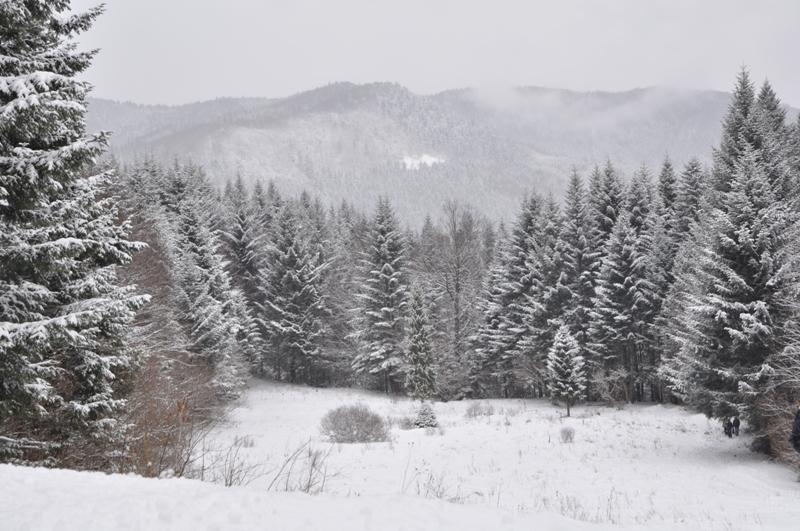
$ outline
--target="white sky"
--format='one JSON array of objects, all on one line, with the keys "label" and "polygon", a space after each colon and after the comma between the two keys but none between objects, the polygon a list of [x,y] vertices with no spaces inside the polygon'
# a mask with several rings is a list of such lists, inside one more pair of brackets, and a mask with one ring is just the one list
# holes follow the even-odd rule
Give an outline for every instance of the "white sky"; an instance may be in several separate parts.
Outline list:
[{"label": "white sky", "polygon": [[[796,0],[463,0],[107,0],[107,11],[81,40],[84,45],[103,49],[85,78],[95,84],[94,96],[148,103],[182,103],[224,96],[284,96],[336,81],[396,81],[421,94],[459,87],[535,85],[583,90],[622,90],[656,84],[729,90],[740,67],[747,64],[758,83],[767,76],[784,102],[800,105],[800,1]],[[97,4],[96,0],[72,0],[76,10]]]}]

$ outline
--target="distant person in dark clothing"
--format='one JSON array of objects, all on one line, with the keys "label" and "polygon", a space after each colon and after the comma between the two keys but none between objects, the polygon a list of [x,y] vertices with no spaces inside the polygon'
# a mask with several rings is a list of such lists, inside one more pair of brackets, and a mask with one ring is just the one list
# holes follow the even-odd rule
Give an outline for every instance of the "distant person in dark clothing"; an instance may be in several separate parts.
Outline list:
[{"label": "distant person in dark clothing", "polygon": [[739,436],[740,423],[740,419],[737,417],[733,417],[732,421],[733,435],[738,436]]},{"label": "distant person in dark clothing", "polygon": [[800,454],[800,403],[798,407],[797,413],[796,413],[792,432],[789,441],[793,448]]},{"label": "distant person in dark clothing", "polygon": [[732,437],[733,429],[733,425],[730,418],[726,418],[723,423],[724,434],[730,438]]}]

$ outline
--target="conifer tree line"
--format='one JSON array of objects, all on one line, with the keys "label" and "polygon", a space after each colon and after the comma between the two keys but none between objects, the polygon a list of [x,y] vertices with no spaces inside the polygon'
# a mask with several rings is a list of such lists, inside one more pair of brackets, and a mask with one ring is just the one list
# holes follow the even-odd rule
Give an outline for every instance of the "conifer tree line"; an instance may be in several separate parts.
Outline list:
[{"label": "conifer tree line", "polygon": [[138,451],[147,467],[157,446],[171,444],[164,428],[154,443],[152,412],[167,406],[180,429],[192,426],[191,414],[237,397],[251,376],[317,386],[355,385],[423,400],[480,397],[550,397],[571,407],[578,401],[681,401],[713,417],[741,416],[757,434],[761,450],[781,453],[780,429],[800,391],[799,272],[800,122],[788,123],[783,105],[767,82],[757,91],[745,70],[738,78],[710,168],[693,159],[675,166],[668,158],[656,172],[644,167],[624,177],[610,160],[585,175],[572,171],[563,201],[533,192],[523,199],[516,219],[498,225],[468,206],[449,201],[417,230],[403,226],[386,197],[378,199],[373,212],[361,212],[347,203],[331,207],[308,193],[285,197],[272,183],[235,179],[219,190],[201,168],[189,163],[160,164],[148,158],[114,172],[113,163],[99,163],[107,145],[107,135],[84,132],[85,100],[89,86],[74,78],[90,65],[94,52],[77,52],[71,39],[89,27],[101,9],[69,16],[69,1],[16,0],[0,3],[0,375],[0,460],[123,470],[126,457]]},{"label": "conifer tree line", "polygon": [[[643,167],[625,179],[610,160],[584,176],[572,171],[564,201],[533,193],[523,200],[517,217],[508,227],[492,223],[467,206],[449,202],[417,231],[402,227],[387,199],[379,199],[373,212],[362,213],[345,203],[332,209],[307,194],[283,198],[271,183],[257,183],[251,191],[239,178],[217,192],[196,167],[161,168],[149,162],[124,172],[137,178],[130,194],[152,192],[140,202],[159,209],[179,255],[193,249],[180,241],[197,240],[196,246],[216,252],[217,262],[208,278],[226,278],[216,289],[188,287],[204,279],[176,270],[176,280],[186,278],[190,285],[180,289],[188,310],[197,310],[197,324],[187,316],[200,351],[223,373],[217,378],[232,390],[246,367],[255,375],[311,385],[354,385],[423,398],[454,399],[469,397],[554,397],[572,403],[581,399],[608,401],[683,401],[714,417],[743,416],[758,433],[767,433],[770,419],[781,413],[775,400],[792,400],[791,378],[781,382],[777,376],[798,363],[793,348],[797,278],[798,125],[786,122],[785,111],[767,82],[757,92],[745,71],[740,74],[712,166],[704,168],[696,158],[676,167],[668,158],[656,172]],[[229,343],[240,345],[228,355],[215,343],[205,351],[208,321],[196,298],[207,293],[229,293],[230,302],[220,301],[219,315],[231,315]],[[176,190],[192,190],[184,200]]]},{"label": "conifer tree line", "polygon": [[284,198],[271,182],[249,188],[239,178],[217,191],[201,169],[190,164],[160,165],[148,159],[122,171],[121,192],[137,223],[151,228],[145,239],[167,264],[172,319],[185,338],[183,346],[192,359],[202,361],[214,374],[212,381],[220,398],[236,397],[247,375],[318,386],[357,385],[389,393],[403,392],[422,398],[463,397],[467,391],[472,335],[478,326],[480,283],[493,254],[496,236],[492,224],[461,204],[447,204],[441,225],[428,220],[419,234],[401,227],[387,198],[378,200],[374,213],[361,213],[346,203],[330,209],[306,193]]}]

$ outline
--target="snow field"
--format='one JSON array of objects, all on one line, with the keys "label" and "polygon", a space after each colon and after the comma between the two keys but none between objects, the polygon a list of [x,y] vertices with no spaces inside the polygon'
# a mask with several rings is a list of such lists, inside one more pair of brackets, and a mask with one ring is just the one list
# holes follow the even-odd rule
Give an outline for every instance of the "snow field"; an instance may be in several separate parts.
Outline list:
[{"label": "snow field", "polygon": [[141,477],[0,465],[0,528],[4,531],[243,531],[264,530],[287,531],[373,531],[377,529],[392,531],[481,531],[500,528],[512,531],[609,531],[612,527],[581,524],[553,514],[524,514],[513,511],[491,510],[407,496],[355,497],[310,496],[298,493],[275,493],[243,487],[227,487],[186,479],[146,479]]},{"label": "snow field", "polygon": [[[93,531],[139,530],[216,531],[265,529],[309,531],[410,530],[474,531],[490,529],[563,531],[658,530],[795,530],[800,519],[800,484],[791,470],[747,451],[748,438],[726,439],[716,423],[677,407],[653,405],[614,408],[591,405],[576,406],[572,419],[560,418],[560,409],[540,400],[488,400],[432,404],[442,428],[401,430],[401,418],[413,416],[416,406],[412,401],[348,389],[316,389],[256,381],[207,441],[203,477],[224,482],[224,467],[246,473],[231,486],[187,479],[146,479],[141,477],[0,465],[0,530],[5,531]],[[331,446],[319,436],[319,422],[327,411],[340,405],[361,402],[392,421],[390,442]],[[570,426],[576,433],[574,443],[561,443],[561,429]],[[310,477],[312,495],[301,492]]]},{"label": "snow field", "polygon": [[[256,381],[206,445],[223,453],[239,440],[239,464],[251,468],[248,489],[297,490],[312,473],[319,479],[310,490],[339,497],[413,496],[520,513],[554,513],[583,522],[620,525],[715,530],[794,529],[800,518],[800,486],[793,471],[748,451],[749,438],[726,439],[717,423],[679,407],[656,405],[630,406],[620,409],[591,405],[576,406],[572,418],[561,418],[562,411],[544,400],[503,400],[465,401],[433,404],[441,429],[402,430],[399,419],[413,416],[417,406],[410,400],[347,389],[317,389]],[[318,424],[327,411],[340,405],[359,402],[365,404],[392,422],[392,439],[386,443],[332,445],[321,438]],[[309,458],[307,450],[281,471],[281,465],[303,444],[318,453],[319,463]],[[560,429],[571,425],[575,431],[574,443],[561,443]],[[477,408],[485,414],[469,417],[466,411]]]}]

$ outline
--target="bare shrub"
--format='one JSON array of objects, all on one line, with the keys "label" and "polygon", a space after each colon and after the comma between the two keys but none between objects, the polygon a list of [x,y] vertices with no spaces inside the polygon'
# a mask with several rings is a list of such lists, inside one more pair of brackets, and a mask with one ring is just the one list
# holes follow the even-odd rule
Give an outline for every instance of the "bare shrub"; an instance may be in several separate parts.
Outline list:
[{"label": "bare shrub", "polygon": [[797,409],[797,401],[800,397],[800,329],[795,324],[790,331],[791,344],[774,358],[773,364],[774,368],[766,391],[756,402],[755,409],[763,418],[763,427],[753,440],[754,450],[774,456],[796,467],[800,467],[800,455],[792,447],[789,441],[789,435]]},{"label": "bare shrub", "polygon": [[171,273],[171,256],[157,222],[146,212],[135,216],[133,238],[149,243],[148,248],[135,255],[133,261],[118,272],[125,283],[135,284],[152,296],[150,303],[137,313],[129,342],[136,345],[140,355],[128,374],[122,375],[120,394],[126,397],[125,411],[118,421],[123,428],[117,442],[118,462],[114,464],[113,471],[131,472],[148,477],[157,477],[167,474],[185,476],[205,458],[204,440],[220,416],[219,398],[212,387],[213,371],[205,360],[196,357],[185,348],[189,341],[176,313]]},{"label": "bare shrub", "polygon": [[405,416],[394,419],[394,423],[398,426],[399,429],[404,430],[410,430],[416,428],[415,423],[415,419],[409,416]]},{"label": "bare shrub", "polygon": [[357,405],[341,406],[328,412],[321,422],[321,430],[323,435],[333,443],[359,443],[382,442],[389,439],[389,433],[382,417],[364,405],[358,403]]},{"label": "bare shrub", "polygon": [[445,477],[443,473],[435,474],[430,470],[425,477],[420,482],[418,479],[416,486],[417,495],[427,498],[446,499],[448,491],[445,482]]},{"label": "bare shrub", "polygon": [[209,369],[200,365],[181,353],[172,352],[149,357],[136,377],[128,401],[127,415],[123,420],[127,426],[122,443],[125,450],[125,459],[118,468],[122,472],[133,472],[146,477],[159,477],[168,471],[178,477],[189,474],[206,456],[204,445],[205,438],[214,427],[221,413],[218,407],[218,400],[210,384],[212,375]]},{"label": "bare shrub", "polygon": [[560,439],[562,443],[573,443],[574,441],[575,429],[570,426],[563,426],[560,430]]},{"label": "bare shrub", "polygon": [[477,402],[470,405],[467,409],[465,415],[468,418],[476,418],[482,416],[492,416],[494,413],[494,409],[492,405],[482,402]]},{"label": "bare shrub", "polygon": [[288,492],[298,491],[310,494],[317,494],[322,492],[330,475],[328,470],[327,461],[333,448],[332,444],[327,450],[322,450],[311,447],[310,442],[306,442],[286,457],[266,489]]},{"label": "bare shrub", "polygon": [[597,379],[594,383],[594,391],[599,399],[607,404],[613,404],[619,409],[625,408],[623,406],[631,401],[631,389],[628,384],[627,373],[621,369],[611,371],[607,374]]},{"label": "bare shrub", "polygon": [[215,482],[220,483],[228,487],[246,485],[262,475],[262,466],[248,463],[240,454],[242,448],[251,448],[254,444],[250,437],[239,437],[237,436],[229,447],[223,452],[218,457],[211,465],[212,474],[210,479]]}]

